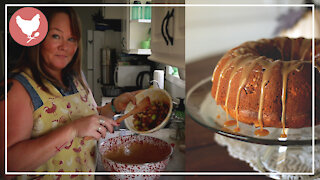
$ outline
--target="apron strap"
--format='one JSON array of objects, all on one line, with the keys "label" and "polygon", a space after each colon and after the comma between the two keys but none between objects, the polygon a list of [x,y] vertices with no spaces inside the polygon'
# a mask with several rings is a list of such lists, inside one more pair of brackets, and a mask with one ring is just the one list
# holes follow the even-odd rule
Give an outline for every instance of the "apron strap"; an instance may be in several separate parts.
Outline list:
[{"label": "apron strap", "polygon": [[24,87],[28,93],[32,101],[33,107],[34,107],[34,111],[35,111],[44,104],[43,103],[43,102],[39,95],[33,87],[29,82],[26,77],[21,74],[18,74],[14,76],[13,79],[15,79],[21,83]]}]

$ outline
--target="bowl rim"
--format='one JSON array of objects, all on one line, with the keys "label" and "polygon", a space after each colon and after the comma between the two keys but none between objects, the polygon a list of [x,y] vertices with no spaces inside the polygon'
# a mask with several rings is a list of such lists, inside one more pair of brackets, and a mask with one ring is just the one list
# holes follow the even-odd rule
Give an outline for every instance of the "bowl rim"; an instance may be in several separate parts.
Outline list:
[{"label": "bowl rim", "polygon": [[124,121],[126,126],[129,130],[139,134],[146,134],[151,133],[157,131],[163,127],[169,122],[171,114],[172,114],[173,105],[172,98],[168,92],[162,89],[156,88],[148,88],[150,89],[146,89],[141,92],[137,94],[136,95],[136,96],[145,92],[146,91],[159,91],[163,93],[168,97],[169,101],[169,110],[166,117],[165,118],[159,125],[153,128],[146,131],[139,131],[134,128],[130,126],[129,125],[129,120],[127,117]]},{"label": "bowl rim", "polygon": [[[103,160],[107,160],[111,162],[116,163],[120,165],[144,165],[142,166],[146,165],[159,163],[163,161],[169,160],[173,153],[174,149],[171,144],[161,139],[155,137],[143,135],[137,134],[131,134],[133,135],[118,136],[107,139],[99,144],[99,148],[98,148],[102,163],[103,163]],[[111,160],[112,159],[106,158],[104,157],[104,153],[101,152],[101,146],[108,141],[112,139],[121,138],[125,137],[130,139],[129,136],[131,137],[138,136],[153,139],[159,140],[163,142],[169,146],[170,148],[170,152],[166,157],[161,160],[152,162],[142,163],[123,163]]]}]

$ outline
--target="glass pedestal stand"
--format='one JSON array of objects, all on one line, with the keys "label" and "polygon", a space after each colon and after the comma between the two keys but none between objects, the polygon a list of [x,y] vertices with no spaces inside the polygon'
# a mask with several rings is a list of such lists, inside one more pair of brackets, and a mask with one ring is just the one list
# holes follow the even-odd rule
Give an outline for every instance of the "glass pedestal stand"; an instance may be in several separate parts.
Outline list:
[{"label": "glass pedestal stand", "polygon": [[223,146],[227,146],[228,151],[231,156],[238,159],[245,161],[256,171],[263,173],[271,173],[267,175],[274,179],[311,180],[320,179],[320,146],[315,146],[314,153],[315,151],[315,168],[314,166],[315,172],[312,176],[312,146],[288,146],[266,145],[255,144],[241,141],[234,139],[215,134],[214,139],[217,143]]},{"label": "glass pedestal stand", "polygon": [[265,150],[257,160],[258,164],[258,168],[260,172],[264,172],[279,173],[277,172],[285,173],[289,174],[276,174],[268,175],[272,178],[277,179],[313,179],[320,178],[319,165],[319,146],[315,146],[315,164],[314,171],[315,169],[314,175],[312,175],[313,171],[312,167],[313,165],[312,146],[271,146],[265,149]]}]

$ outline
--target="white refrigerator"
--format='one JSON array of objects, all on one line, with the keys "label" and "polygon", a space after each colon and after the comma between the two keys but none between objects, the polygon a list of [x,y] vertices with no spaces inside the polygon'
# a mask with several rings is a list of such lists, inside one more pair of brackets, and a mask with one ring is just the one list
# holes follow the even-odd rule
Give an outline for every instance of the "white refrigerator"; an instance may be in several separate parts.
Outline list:
[{"label": "white refrigerator", "polygon": [[87,73],[87,77],[86,78],[91,90],[98,105],[100,105],[101,104],[102,94],[101,88],[102,86],[100,82],[101,80],[101,49],[106,47],[105,46],[105,33],[104,31],[100,31],[88,30],[87,33],[86,51],[83,52],[86,53],[87,60],[85,69]]}]

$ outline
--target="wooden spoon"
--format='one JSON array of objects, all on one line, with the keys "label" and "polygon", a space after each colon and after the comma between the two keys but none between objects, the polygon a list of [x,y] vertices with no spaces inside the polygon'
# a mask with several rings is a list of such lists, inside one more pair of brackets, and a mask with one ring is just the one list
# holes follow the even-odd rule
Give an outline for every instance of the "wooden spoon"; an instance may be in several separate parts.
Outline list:
[{"label": "wooden spoon", "polygon": [[116,121],[117,123],[121,123],[122,121],[130,116],[131,116],[144,111],[151,105],[150,99],[148,96],[146,97],[139,102],[140,103],[136,105],[131,111],[117,119]]},{"label": "wooden spoon", "polygon": [[[117,119],[116,121],[117,123],[121,123],[122,121],[130,116],[144,111],[151,105],[150,99],[148,96],[146,97],[137,104],[131,111]],[[89,136],[85,137],[84,136],[84,140],[89,140],[94,139],[93,137]]]}]

